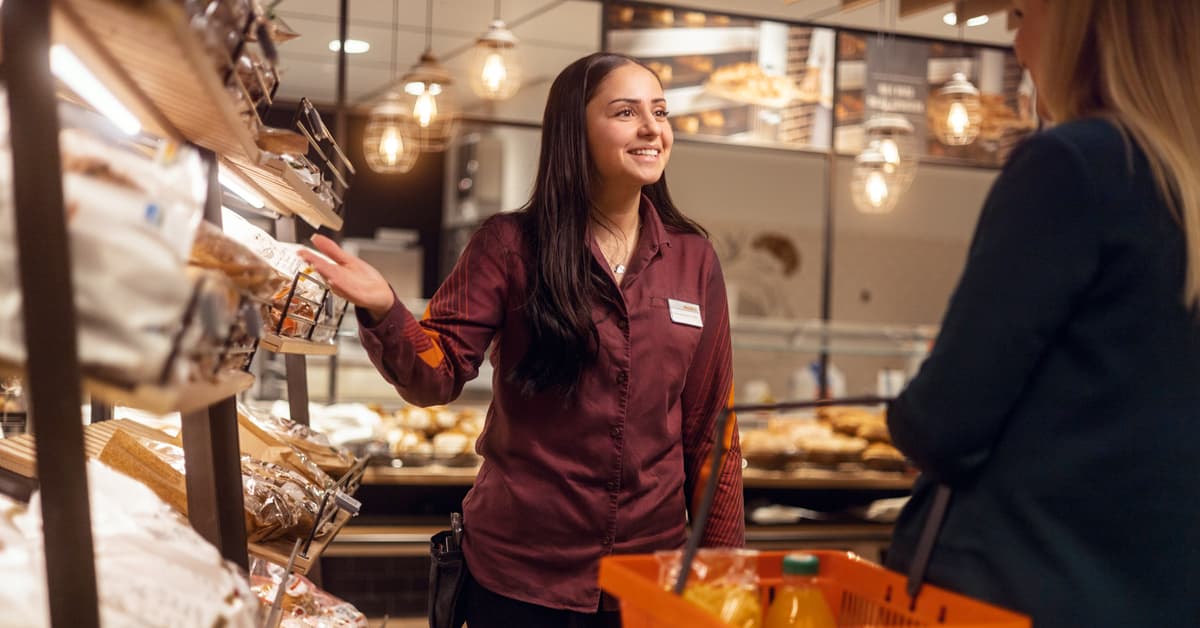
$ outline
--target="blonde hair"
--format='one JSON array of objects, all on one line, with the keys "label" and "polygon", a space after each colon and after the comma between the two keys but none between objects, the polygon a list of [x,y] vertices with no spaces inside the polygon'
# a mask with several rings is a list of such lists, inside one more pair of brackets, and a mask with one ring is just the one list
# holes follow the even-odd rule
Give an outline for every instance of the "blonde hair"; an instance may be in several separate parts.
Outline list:
[{"label": "blonde hair", "polygon": [[1145,153],[1161,193],[1183,230],[1187,249],[1187,276],[1182,296],[1187,307],[1200,306],[1200,0],[1047,0],[1044,30],[1048,37],[1041,47],[1039,96],[1051,117],[1058,123],[1089,116],[1107,116],[1133,137]]}]

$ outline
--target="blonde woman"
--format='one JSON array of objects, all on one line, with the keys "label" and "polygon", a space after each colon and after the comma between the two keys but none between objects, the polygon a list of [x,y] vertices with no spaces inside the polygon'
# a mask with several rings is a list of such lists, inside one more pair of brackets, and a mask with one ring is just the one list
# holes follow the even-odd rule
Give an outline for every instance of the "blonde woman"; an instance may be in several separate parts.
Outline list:
[{"label": "blonde woman", "polygon": [[1031,615],[1035,626],[1200,627],[1200,281],[1200,0],[1015,0],[1021,23],[1014,47],[1038,88],[1038,110],[1054,127],[1029,139],[1012,157],[986,200],[962,277],[948,308],[936,346],[918,375],[889,410],[889,424],[897,444],[924,472],[896,529],[889,565],[902,571],[909,567],[938,482],[955,488],[929,564],[928,581]]}]

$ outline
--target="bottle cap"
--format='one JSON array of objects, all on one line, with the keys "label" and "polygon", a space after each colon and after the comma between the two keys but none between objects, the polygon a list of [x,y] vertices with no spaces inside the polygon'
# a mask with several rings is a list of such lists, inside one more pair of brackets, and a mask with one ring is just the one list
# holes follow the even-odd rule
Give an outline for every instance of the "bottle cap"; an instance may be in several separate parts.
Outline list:
[{"label": "bottle cap", "polygon": [[811,554],[801,553],[791,553],[784,556],[782,570],[784,575],[803,575],[814,576],[818,574],[819,568],[819,558]]}]

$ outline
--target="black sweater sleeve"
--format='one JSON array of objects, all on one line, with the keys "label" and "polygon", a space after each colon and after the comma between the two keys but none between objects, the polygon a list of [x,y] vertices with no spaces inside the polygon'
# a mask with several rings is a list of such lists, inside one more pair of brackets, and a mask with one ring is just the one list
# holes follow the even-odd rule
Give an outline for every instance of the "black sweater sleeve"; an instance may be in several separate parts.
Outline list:
[{"label": "black sweater sleeve", "polygon": [[981,213],[964,271],[952,296],[933,350],[914,379],[888,410],[888,424],[897,447],[934,479],[952,485],[968,480],[988,458],[1013,408],[1017,405],[1048,346],[1062,330],[1098,268],[1100,255],[1099,205],[1081,153],[1061,139],[1045,135],[1032,137],[1014,154],[992,188]]}]

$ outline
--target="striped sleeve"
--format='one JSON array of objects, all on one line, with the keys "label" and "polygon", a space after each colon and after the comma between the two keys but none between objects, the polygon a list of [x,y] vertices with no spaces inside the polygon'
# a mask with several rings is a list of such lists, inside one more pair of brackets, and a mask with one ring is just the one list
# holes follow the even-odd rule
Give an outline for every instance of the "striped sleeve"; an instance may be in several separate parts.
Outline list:
[{"label": "striped sleeve", "polygon": [[494,336],[504,320],[507,285],[508,248],[500,232],[504,225],[494,218],[484,224],[471,240],[449,276],[436,292],[421,320],[417,320],[398,299],[384,318],[372,325],[368,314],[357,310],[361,341],[373,364],[406,401],[421,406],[444,404],[457,398],[466,382],[477,376],[479,367]]},{"label": "striped sleeve", "polygon": [[[727,299],[722,271],[714,255],[705,297],[705,326],[682,392],[684,457],[686,474],[685,489],[688,496],[690,518],[695,518],[709,475],[714,432],[717,413],[733,401],[732,380],[732,352]],[[701,542],[702,546],[742,546],[744,542],[744,508],[741,467],[741,456],[736,417],[731,416],[723,437],[727,449],[720,464],[719,483]]]}]

